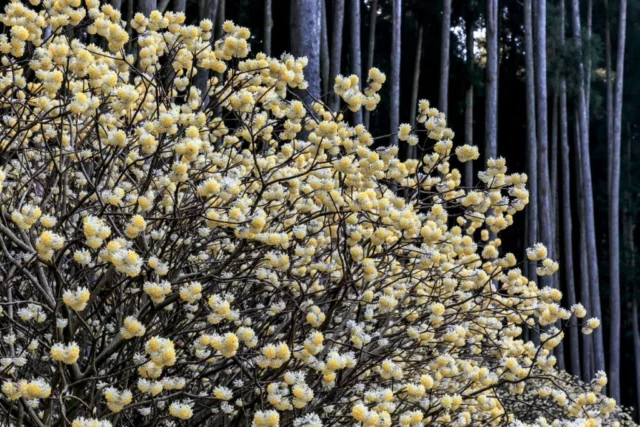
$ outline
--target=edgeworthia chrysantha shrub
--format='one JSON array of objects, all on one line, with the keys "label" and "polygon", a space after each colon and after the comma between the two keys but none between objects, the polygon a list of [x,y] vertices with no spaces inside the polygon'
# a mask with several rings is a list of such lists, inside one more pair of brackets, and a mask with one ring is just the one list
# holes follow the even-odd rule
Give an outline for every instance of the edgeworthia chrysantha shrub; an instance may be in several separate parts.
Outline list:
[{"label": "edgeworthia chrysantha shrub", "polygon": [[[478,159],[478,149],[470,146],[453,147],[453,135],[442,113],[421,100],[416,130],[403,123],[397,131],[400,142],[419,146],[423,158],[401,161],[387,137],[375,138],[362,125],[351,127],[342,113],[375,108],[386,75],[372,68],[365,83],[350,75],[337,77],[334,91],[344,100],[344,112],[331,112],[321,102],[305,106],[296,96],[306,88],[303,72],[307,58],[250,56],[249,30],[226,21],[222,39],[213,41],[210,20],[187,26],[183,14],[153,12],[124,25],[120,12],[95,0],[11,1],[0,18],[7,31],[0,36],[0,163],[1,387],[0,416],[6,425],[97,427],[116,425],[311,426],[553,425],[580,426],[612,425],[626,419],[614,402],[600,394],[607,378],[600,372],[591,384],[582,384],[555,369],[553,350],[564,336],[560,328],[572,316],[585,317],[582,305],[562,309],[558,289],[542,289],[522,274],[515,256],[502,250],[499,235],[528,203],[525,174],[508,174],[504,159],[490,159],[476,189],[461,188],[461,176],[455,164]],[[539,243],[526,253],[536,275],[554,274],[558,267]],[[539,338],[540,345],[522,340],[523,327]],[[598,318],[582,323],[585,334],[599,325]]]}]

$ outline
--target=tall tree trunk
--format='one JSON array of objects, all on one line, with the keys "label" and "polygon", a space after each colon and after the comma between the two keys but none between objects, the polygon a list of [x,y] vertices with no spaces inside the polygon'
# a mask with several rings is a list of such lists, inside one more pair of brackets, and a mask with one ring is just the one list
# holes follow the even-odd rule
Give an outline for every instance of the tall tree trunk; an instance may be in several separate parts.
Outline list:
[{"label": "tall tree trunk", "polygon": [[[605,15],[605,69],[606,91],[606,96],[607,138],[608,144],[611,144],[613,140],[613,124],[614,118],[613,95],[612,52],[610,29],[610,20],[608,0],[603,0]],[[611,183],[611,173],[612,169],[611,164],[611,154],[609,150],[607,150],[607,154],[608,166],[607,170],[608,176],[608,183]]]},{"label": "tall tree trunk", "polygon": [[[415,125],[417,110],[418,96],[419,88],[420,70],[422,50],[423,27],[421,24],[419,27],[417,44],[416,46],[415,61],[412,85],[412,93],[410,109],[410,123],[413,129]],[[408,146],[407,158],[413,159],[416,158],[417,152],[417,146]]]},{"label": "tall tree trunk", "polygon": [[173,0],[173,11],[176,12],[180,12],[185,13],[186,11],[186,0]]},{"label": "tall tree trunk", "polygon": [[263,48],[264,52],[267,56],[271,56],[272,42],[273,19],[272,0],[264,0],[264,43]]},{"label": "tall tree trunk", "polygon": [[[211,29],[212,34],[216,34],[216,20],[218,8],[218,0],[199,0],[199,20],[209,19],[213,25],[212,31]],[[209,78],[209,70],[203,70],[201,69],[195,78],[195,85],[201,92],[203,100],[207,98],[205,92],[207,89],[207,85]]]},{"label": "tall tree trunk", "polygon": [[[361,19],[360,0],[350,0],[350,24],[351,54],[350,56],[351,74],[357,75],[360,80],[360,87],[363,87],[362,77],[361,54]],[[354,124],[362,124],[362,108],[359,111],[353,114],[353,118]]]},{"label": "tall tree trunk", "polygon": [[224,33],[223,26],[226,19],[226,0],[218,0],[217,23],[216,22],[217,30],[216,35],[218,39],[222,37]]},{"label": "tall tree trunk", "polygon": [[448,97],[449,75],[450,53],[450,47],[451,9],[452,0],[442,0],[442,20],[441,33],[440,66],[439,107],[439,109],[447,115],[448,115]]},{"label": "tall tree trunk", "polygon": [[[587,111],[590,111],[591,80],[592,68],[592,60],[591,51],[593,28],[593,0],[587,0],[587,8],[586,31],[586,37],[588,45],[588,49],[586,49],[585,60],[585,96]],[[590,117],[588,113],[587,118],[587,123],[590,124]]]},{"label": "tall tree trunk", "polygon": [[[377,19],[378,0],[372,0],[370,5],[369,24],[368,44],[367,51],[367,61],[365,70],[368,72],[373,66],[374,55],[375,47],[375,35]],[[369,128],[370,120],[370,112],[365,109],[363,113],[363,122],[366,128]]]},{"label": "tall tree trunk", "polygon": [[487,0],[486,21],[486,30],[487,58],[485,80],[486,93],[485,102],[485,159],[497,157],[497,151],[498,129],[497,124],[498,118],[497,114],[498,110],[498,63],[499,59],[498,42],[498,0]]},{"label": "tall tree trunk", "polygon": [[147,17],[149,16],[151,12],[157,9],[157,1],[155,0],[139,0],[138,5],[138,11]]},{"label": "tall tree trunk", "polygon": [[640,329],[638,323],[638,306],[637,301],[635,295],[632,301],[632,318],[633,338],[634,352],[635,370],[636,392],[638,417],[636,418],[640,421],[640,351]]},{"label": "tall tree trunk", "polygon": [[[465,95],[465,144],[469,145],[473,145],[473,115],[474,93],[473,81],[474,63],[474,33],[473,8],[475,3],[473,0],[469,0],[466,21],[466,54],[467,76],[468,77],[467,88]],[[467,161],[465,165],[464,185],[469,188],[473,186],[473,162]]]},{"label": "tall tree trunk", "polygon": [[[340,74],[342,53],[343,36],[344,16],[345,0],[334,0],[333,7],[332,34],[330,69],[330,89],[332,88],[335,81],[335,77]],[[330,100],[330,107],[332,111],[336,111],[339,109],[340,99],[331,89]]]},{"label": "tall tree trunk", "polygon": [[620,402],[620,328],[621,320],[620,281],[620,242],[619,238],[620,230],[620,197],[621,149],[621,127],[623,100],[624,61],[625,49],[627,0],[620,0],[618,43],[616,55],[616,72],[614,110],[613,137],[611,148],[611,179],[609,189],[609,251],[610,283],[610,310],[611,314],[609,350],[610,354],[609,373],[610,396]]},{"label": "tall tree trunk", "polygon": [[[122,7],[122,0],[111,0],[110,3],[112,7],[116,10],[120,11]],[[123,14],[122,14],[123,16],[125,15]]]},{"label": "tall tree trunk", "polygon": [[402,15],[401,4],[401,0],[392,0],[392,22],[391,63],[391,91],[390,114],[391,145],[397,145],[398,141],[397,134],[399,126],[400,92],[400,72],[401,50],[401,21]]},{"label": "tall tree trunk", "polygon": [[321,70],[322,92],[323,97],[327,96],[330,86],[330,80],[329,76],[330,72],[330,59],[328,37],[328,31],[327,24],[328,26],[326,3],[327,0],[317,0],[321,2]]},{"label": "tall tree trunk", "polygon": [[[576,304],[577,298],[574,269],[573,246],[573,224],[571,200],[571,175],[568,116],[566,77],[561,73],[559,84],[559,125],[560,151],[562,178],[562,206],[563,234],[562,238],[564,258],[565,287],[569,306]],[[570,362],[571,373],[577,377],[581,377],[579,333],[577,321],[574,316],[570,321],[569,328]],[[565,0],[560,0],[559,4],[560,8],[560,43],[561,51],[564,52],[565,46]]]},{"label": "tall tree trunk", "polygon": [[532,0],[524,0],[525,55],[526,75],[526,121],[527,143],[527,161],[528,185],[530,200],[527,211],[527,232],[526,247],[530,247],[538,242],[538,158],[536,133],[535,82],[534,53],[532,12]]},{"label": "tall tree trunk", "polygon": [[[599,284],[598,263],[595,230],[593,191],[589,145],[588,112],[584,85],[585,79],[584,65],[580,59],[578,64],[578,75],[579,79],[578,90],[578,104],[580,124],[581,168],[582,172],[584,196],[584,211],[586,230],[586,234],[590,288],[592,303],[592,315],[602,319]],[[602,328],[597,328],[593,334],[595,370],[606,370]],[[572,23],[573,37],[578,52],[582,51],[579,0],[572,0]]]},{"label": "tall tree trunk", "polygon": [[[578,201],[577,206],[579,223],[580,227],[579,232],[580,263],[580,300],[589,314],[591,314],[591,302],[588,253],[584,249],[587,245],[585,211],[583,181],[581,166],[582,162],[581,155],[582,150],[580,140],[581,136],[579,112],[576,107],[575,116],[575,138],[576,163],[575,167],[576,173],[576,188]],[[591,380],[594,372],[592,360],[593,358],[593,335],[582,335],[582,380],[587,382]]]},{"label": "tall tree trunk", "polygon": [[308,63],[304,70],[305,79],[308,83],[307,93],[300,94],[303,100],[309,107],[314,99],[318,99],[320,95],[320,53],[321,13],[319,0],[291,0],[291,7],[290,25],[291,31],[291,44],[292,54],[297,57],[307,56]]},{"label": "tall tree trunk", "polygon": [[[551,213],[552,211],[549,175],[548,114],[546,35],[546,0],[537,0],[536,5],[537,9],[535,53],[536,69],[535,68],[537,127],[538,167],[539,210],[538,215],[540,223],[540,237],[542,241],[548,248],[549,258],[557,257],[553,251],[555,239],[553,234]],[[556,347],[556,354],[560,366],[564,367],[564,359],[562,343]],[[544,276],[541,281],[544,286],[554,286],[554,281],[550,276]]]}]

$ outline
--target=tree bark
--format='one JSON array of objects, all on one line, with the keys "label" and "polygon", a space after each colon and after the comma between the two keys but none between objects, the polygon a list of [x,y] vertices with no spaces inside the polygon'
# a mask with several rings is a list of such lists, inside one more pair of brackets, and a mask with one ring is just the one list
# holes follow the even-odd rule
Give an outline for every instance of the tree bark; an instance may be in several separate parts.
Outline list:
[{"label": "tree bark", "polygon": [[217,34],[216,32],[217,38],[221,38],[222,37],[224,33],[223,29],[223,25],[226,19],[226,0],[219,0],[218,2],[217,21]]},{"label": "tree bark", "polygon": [[272,0],[265,0],[264,7],[264,43],[263,48],[264,52],[267,56],[271,56],[272,42],[273,19]]},{"label": "tree bark", "polygon": [[[583,182],[581,167],[582,162],[580,137],[581,133],[580,127],[579,112],[576,107],[575,116],[575,138],[576,163],[575,167],[576,173],[576,186],[578,203],[577,206],[579,223],[580,227],[579,232],[580,264],[580,301],[590,315],[591,312],[591,303],[589,270],[588,263],[589,263],[587,251],[583,249],[587,246]],[[591,380],[594,372],[592,360],[593,356],[593,335],[582,335],[582,380],[587,382]]]},{"label": "tree bark", "polygon": [[640,421],[640,392],[637,391],[640,390],[640,329],[638,323],[638,304],[634,295],[632,302],[632,319],[633,337],[634,353],[635,369],[636,393],[638,413],[639,413],[638,418]]},{"label": "tree bark", "polygon": [[621,125],[623,100],[624,61],[626,34],[626,22],[627,0],[620,0],[618,39],[616,58],[616,72],[614,110],[613,137],[611,148],[611,179],[609,189],[609,242],[610,306],[611,316],[609,349],[610,353],[609,374],[610,396],[620,402],[620,332],[621,317],[620,282],[620,225],[619,221],[620,215],[620,185],[621,163]]},{"label": "tree bark", "polygon": [[524,0],[525,55],[526,75],[526,107],[527,159],[528,187],[530,200],[527,210],[527,236],[526,247],[532,247],[538,240],[538,171],[536,127],[535,88],[534,50],[533,35],[532,8],[532,0]]},{"label": "tree bark", "polygon": [[149,16],[151,12],[157,9],[157,1],[155,0],[139,0],[138,5],[138,11],[147,17]]},{"label": "tree bark", "polygon": [[[361,53],[361,19],[360,0],[350,0],[350,30],[351,52],[350,59],[351,73],[359,77],[361,90],[363,85],[362,78]],[[362,123],[362,110],[360,110],[353,114],[353,119],[354,125]]]},{"label": "tree bark", "polygon": [[[584,197],[584,211],[586,230],[586,237],[591,298],[592,302],[592,315],[600,319],[602,318],[599,284],[597,251],[595,232],[593,189],[591,173],[591,166],[589,148],[588,113],[584,84],[585,78],[584,63],[579,59],[578,64],[578,75],[579,79],[578,90],[578,105],[580,125],[581,167],[582,172]],[[597,328],[593,334],[595,370],[606,370],[602,328]],[[573,36],[578,53],[582,50],[579,0],[572,0],[572,22]]]},{"label": "tree bark", "polygon": [[[116,10],[121,11],[122,7],[122,0],[111,0],[110,3],[112,7]],[[125,15],[123,14],[122,14],[123,16]]]},{"label": "tree bark", "polygon": [[[467,76],[468,77],[467,88],[465,95],[465,144],[469,145],[473,145],[473,115],[474,93],[473,81],[474,59],[474,34],[473,11],[474,1],[470,0],[468,3],[468,7],[466,19],[466,54]],[[473,162],[470,161],[465,163],[465,170],[464,183],[465,187],[469,188],[473,186]]]},{"label": "tree bark", "polygon": [[330,56],[329,52],[327,20],[326,0],[317,0],[321,2],[321,71],[322,93],[323,97],[327,96],[330,86]]},{"label": "tree bark", "polygon": [[301,97],[306,104],[310,106],[314,98],[318,99],[320,95],[320,53],[321,13],[319,0],[292,0],[291,5],[290,27],[291,29],[291,46],[292,54],[297,57],[308,57],[308,63],[304,70],[305,79],[308,83],[307,92],[301,94]]},{"label": "tree bark", "polygon": [[440,75],[439,98],[439,109],[448,117],[448,96],[449,76],[450,54],[450,48],[451,8],[452,0],[442,0],[443,5],[442,8],[441,44],[440,55]]},{"label": "tree bark", "polygon": [[[344,16],[345,0],[334,0],[333,6],[332,39],[330,66],[330,89],[332,89],[336,76],[340,74],[341,66],[343,36]],[[330,99],[330,107],[332,111],[338,111],[340,103],[340,98],[331,90]]]},{"label": "tree bark", "polygon": [[[422,49],[423,27],[421,24],[419,27],[417,44],[416,46],[415,61],[412,85],[412,93],[410,109],[410,123],[412,127],[415,127],[417,108],[419,87],[420,71]],[[416,158],[417,152],[417,146],[408,146],[407,158],[413,159]]]},{"label": "tree bark", "polygon": [[400,92],[400,72],[401,50],[401,21],[402,15],[401,4],[401,0],[392,0],[392,31],[391,54],[391,80],[390,84],[391,88],[390,117],[390,121],[391,145],[397,145],[398,141],[397,134],[399,126]]},{"label": "tree bark", "polygon": [[[209,19],[213,25],[212,31],[211,29],[212,34],[216,34],[216,20],[218,8],[218,0],[199,0],[199,20]],[[209,78],[209,70],[203,70],[201,69],[195,78],[195,85],[201,92],[202,99],[206,99],[205,91],[207,90],[207,85]]]},{"label": "tree bark", "polygon": [[[368,44],[367,53],[367,61],[365,69],[368,72],[373,66],[374,55],[375,47],[375,35],[377,19],[378,0],[372,0],[370,5],[369,24]],[[366,108],[363,114],[363,122],[366,128],[369,128],[370,120],[370,113]]]},{"label": "tree bark", "polygon": [[[577,298],[575,282],[573,250],[573,224],[571,200],[571,174],[569,137],[567,95],[566,79],[565,75],[561,73],[559,84],[559,139],[562,176],[562,213],[563,227],[562,244],[564,256],[564,264],[565,286],[569,307],[577,303]],[[571,374],[581,378],[580,347],[580,340],[577,320],[574,316],[570,321],[569,326],[570,366]],[[559,4],[560,8],[560,46],[563,53],[565,48],[565,0],[560,0]],[[556,207],[559,211],[559,199]]]},{"label": "tree bark", "polygon": [[180,12],[185,13],[186,11],[186,0],[173,0],[173,8],[174,12]]},{"label": "tree bark", "polygon": [[486,19],[486,28],[487,58],[485,80],[486,95],[485,100],[485,159],[493,158],[497,157],[497,150],[498,130],[497,123],[498,119],[497,115],[498,107],[498,58],[499,54],[498,49],[498,0],[487,0]]}]

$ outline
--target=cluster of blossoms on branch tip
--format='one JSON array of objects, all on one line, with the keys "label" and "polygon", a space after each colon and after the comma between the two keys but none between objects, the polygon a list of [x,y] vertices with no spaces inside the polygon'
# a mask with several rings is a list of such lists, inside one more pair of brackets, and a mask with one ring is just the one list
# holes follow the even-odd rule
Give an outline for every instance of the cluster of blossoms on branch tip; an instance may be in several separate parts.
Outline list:
[{"label": "cluster of blossoms on branch tip", "polygon": [[[96,0],[14,0],[6,6],[0,20],[10,30],[0,36],[0,234],[1,264],[0,328],[2,332],[0,416],[38,426],[109,427],[113,425],[231,425],[316,427],[325,425],[400,426],[454,425],[581,426],[620,425],[628,420],[615,402],[599,393],[607,381],[602,373],[586,385],[557,370],[553,351],[563,339],[562,327],[587,315],[583,307],[561,308],[562,294],[524,276],[515,255],[504,250],[499,235],[528,204],[527,175],[508,172],[503,158],[489,159],[474,188],[462,188],[458,163],[479,159],[477,146],[455,146],[445,116],[425,100],[420,101],[416,128],[401,124],[397,139],[418,148],[419,158],[400,160],[397,147],[344,119],[346,111],[375,110],[386,75],[372,68],[365,83],[354,76],[338,76],[334,88],[345,104],[344,111],[332,111],[319,100],[308,106],[297,95],[307,87],[303,72],[308,60],[286,54],[277,58],[258,53],[250,59],[249,30],[226,21],[221,39],[214,40],[210,20],[187,26],[185,14],[155,11],[125,24],[119,11]],[[526,253],[538,275],[553,274],[559,267],[538,243]],[[597,318],[580,325],[587,334],[600,325]],[[523,338],[524,329],[539,337],[538,344]]]}]

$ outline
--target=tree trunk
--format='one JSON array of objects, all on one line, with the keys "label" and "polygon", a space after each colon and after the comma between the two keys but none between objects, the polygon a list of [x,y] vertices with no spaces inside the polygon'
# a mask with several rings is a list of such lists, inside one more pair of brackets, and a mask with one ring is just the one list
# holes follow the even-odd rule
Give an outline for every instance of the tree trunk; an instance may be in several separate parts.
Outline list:
[{"label": "tree trunk", "polygon": [[637,405],[638,416],[638,420],[640,420],[640,351],[640,329],[638,325],[638,312],[637,301],[634,295],[632,302],[632,317],[633,339],[634,350],[636,391]]},{"label": "tree trunk", "polygon": [[624,61],[625,48],[627,0],[620,0],[618,43],[616,55],[616,71],[613,134],[613,139],[611,147],[611,179],[609,189],[609,256],[610,278],[610,306],[611,316],[609,349],[610,353],[609,374],[610,396],[620,402],[620,332],[621,317],[620,282],[620,226],[619,222],[620,214],[621,135],[621,125],[623,101]]},{"label": "tree trunk", "polygon": [[223,25],[226,19],[226,0],[219,0],[218,2],[217,21],[217,32],[216,34],[218,39],[222,37],[224,33],[223,29]]},{"label": "tree trunk", "polygon": [[328,23],[327,19],[326,0],[317,0],[321,2],[321,70],[322,92],[322,96],[326,97],[329,91],[330,85],[330,59],[328,39],[328,29],[327,27]]},{"label": "tree trunk", "polygon": [[[576,163],[575,167],[576,173],[576,186],[578,203],[577,206],[579,223],[580,227],[579,234],[580,262],[580,301],[584,306],[588,313],[591,314],[591,306],[590,283],[588,263],[588,255],[585,249],[587,245],[584,200],[583,180],[581,168],[581,147],[580,138],[581,132],[580,127],[579,112],[576,108],[575,115],[575,138]],[[587,382],[592,379],[594,370],[592,361],[593,345],[593,335],[581,335],[582,341],[582,380]]]},{"label": "tree trunk", "polygon": [[[559,124],[560,152],[562,176],[562,197],[563,243],[565,283],[568,304],[571,306],[577,302],[574,268],[573,247],[573,224],[571,200],[571,174],[568,120],[567,91],[565,74],[560,75],[559,90]],[[579,333],[576,317],[572,317],[569,326],[570,368],[573,375],[581,377]],[[560,0],[560,42],[561,50],[564,51],[565,45],[565,0]]]},{"label": "tree trunk", "polygon": [[449,75],[450,53],[450,47],[451,9],[452,0],[442,0],[443,5],[442,8],[441,44],[440,55],[440,76],[439,99],[439,109],[447,115],[448,115],[448,91]]},{"label": "tree trunk", "polygon": [[[578,65],[578,105],[580,125],[581,167],[583,181],[582,186],[584,193],[584,211],[586,230],[586,237],[591,298],[592,302],[592,316],[602,319],[599,283],[597,249],[596,245],[594,211],[593,190],[589,147],[588,112],[584,84],[585,78],[584,65],[580,59]],[[595,370],[606,370],[602,328],[597,328],[593,334]],[[572,22],[573,36],[578,52],[582,51],[579,0],[572,0]]]},{"label": "tree trunk", "polygon": [[271,56],[272,54],[271,50],[272,46],[273,15],[272,4],[272,0],[265,0],[264,7],[264,43],[263,48],[264,52],[267,56]]},{"label": "tree trunk", "polygon": [[297,57],[307,56],[308,63],[304,70],[305,79],[308,83],[308,87],[306,92],[301,94],[301,98],[309,107],[314,99],[319,99],[320,93],[320,55],[321,11],[319,5],[319,0],[292,0],[291,5],[290,27],[291,29],[291,46],[292,54]]},{"label": "tree trunk", "polygon": [[[367,61],[365,70],[368,72],[373,66],[374,55],[375,47],[375,35],[377,19],[378,0],[372,0],[370,5],[369,24],[368,44],[367,53]],[[365,109],[363,113],[363,122],[366,128],[369,128],[370,118],[370,112]]]},{"label": "tree trunk", "polygon": [[[592,0],[587,0],[587,9],[586,32],[587,43],[589,48],[586,50],[585,61],[585,83],[586,105],[587,111],[590,111],[591,80],[592,66],[591,48],[593,28],[592,24],[593,22],[593,4]],[[590,124],[590,117],[588,113],[587,118],[587,123]]]},{"label": "tree trunk", "polygon": [[[422,49],[423,27],[421,24],[418,33],[418,37],[415,56],[415,62],[412,85],[412,93],[410,109],[410,123],[412,127],[415,127],[417,108],[419,87],[420,71]],[[416,158],[417,152],[417,146],[408,146],[407,158],[413,159]]]},{"label": "tree trunk", "polygon": [[[122,0],[111,0],[110,3],[112,7],[116,10],[121,11],[122,7]],[[125,15],[123,14],[122,14],[123,16]]]},{"label": "tree trunk", "polygon": [[[474,93],[473,81],[474,59],[474,34],[473,11],[474,2],[469,0],[466,21],[466,59],[468,82],[465,97],[465,144],[473,145],[473,115]],[[465,164],[464,184],[468,189],[473,186],[473,162],[469,161]]]},{"label": "tree trunk", "polygon": [[532,0],[524,0],[524,11],[526,78],[526,112],[527,150],[528,186],[530,201],[527,210],[527,232],[526,247],[530,247],[538,242],[538,171],[535,106],[535,80],[533,30],[532,13]]},{"label": "tree trunk", "polygon": [[498,107],[498,58],[499,54],[498,49],[498,0],[487,0],[486,21],[486,28],[487,58],[485,80],[486,78],[485,117],[485,159],[493,158],[497,157],[497,150],[498,130],[497,123],[498,119],[497,115]]},{"label": "tree trunk", "polygon": [[331,91],[330,98],[330,107],[332,111],[336,111],[339,109],[340,99],[332,90],[335,78],[340,73],[341,67],[342,48],[343,40],[343,32],[344,16],[345,0],[334,0],[333,6],[332,39],[330,66],[330,87]]},{"label": "tree trunk", "polygon": [[139,0],[138,5],[138,11],[147,17],[149,16],[151,12],[157,9],[157,1],[155,0]]},{"label": "tree trunk", "polygon": [[176,12],[180,12],[185,13],[186,11],[186,0],[173,0],[173,11]]},{"label": "tree trunk", "polygon": [[391,54],[391,82],[390,121],[391,145],[397,145],[398,141],[397,134],[399,126],[400,92],[400,72],[401,50],[401,21],[402,17],[401,0],[392,0],[392,31]]},{"label": "tree trunk", "polygon": [[[360,0],[350,0],[350,29],[351,53],[350,57],[351,73],[359,77],[361,90],[363,88],[361,58],[361,25]],[[354,125],[361,124],[362,122],[362,108],[359,111],[353,114]]]},{"label": "tree trunk", "polygon": [[[605,69],[606,91],[607,143],[611,144],[613,140],[613,120],[614,115],[613,98],[613,90],[612,57],[611,59],[612,50],[610,32],[610,20],[608,0],[603,0],[605,15]],[[611,153],[607,149],[607,154],[608,166],[607,171],[609,184],[611,181],[611,173],[612,169],[611,164]]]},{"label": "tree trunk", "polygon": [[[216,20],[218,8],[218,0],[199,0],[199,20],[209,19],[213,25],[212,31],[211,29],[212,34],[216,34]],[[201,92],[203,100],[207,98],[205,92],[207,89],[207,85],[209,77],[209,70],[205,70],[201,69],[195,78],[195,85]]]}]

